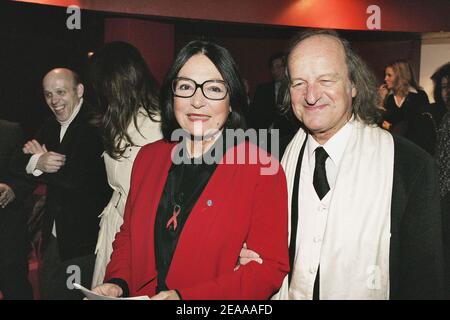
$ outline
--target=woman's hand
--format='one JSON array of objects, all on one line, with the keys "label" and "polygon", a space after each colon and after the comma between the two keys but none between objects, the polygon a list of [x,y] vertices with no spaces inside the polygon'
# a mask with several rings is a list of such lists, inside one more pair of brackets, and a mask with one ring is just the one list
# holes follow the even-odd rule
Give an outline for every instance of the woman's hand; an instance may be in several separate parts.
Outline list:
[{"label": "woman's hand", "polygon": [[180,298],[175,290],[169,290],[167,291],[162,291],[150,298],[152,300],[180,300]]},{"label": "woman's hand", "polygon": [[392,125],[391,123],[385,120],[384,122],[383,120],[382,127],[383,128],[387,130],[391,130],[390,129]]},{"label": "woman's hand", "polygon": [[389,91],[386,85],[384,84],[379,87],[378,92],[382,100],[384,100],[387,95],[389,92]]},{"label": "woman's hand", "polygon": [[122,288],[119,286],[115,284],[109,283],[104,283],[92,289],[92,291],[96,293],[97,294],[110,297],[121,297],[123,294]]}]

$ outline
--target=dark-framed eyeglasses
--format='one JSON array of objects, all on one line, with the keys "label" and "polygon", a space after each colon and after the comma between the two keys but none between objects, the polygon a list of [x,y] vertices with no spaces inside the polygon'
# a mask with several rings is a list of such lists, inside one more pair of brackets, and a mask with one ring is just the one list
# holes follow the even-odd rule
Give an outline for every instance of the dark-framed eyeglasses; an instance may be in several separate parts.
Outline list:
[{"label": "dark-framed eyeglasses", "polygon": [[207,99],[214,100],[223,100],[226,96],[228,92],[228,86],[225,81],[221,80],[208,80],[200,84],[191,79],[183,77],[176,77],[172,82],[172,90],[174,95],[178,97],[185,98],[189,98],[194,95],[198,88],[200,88],[203,94]]}]

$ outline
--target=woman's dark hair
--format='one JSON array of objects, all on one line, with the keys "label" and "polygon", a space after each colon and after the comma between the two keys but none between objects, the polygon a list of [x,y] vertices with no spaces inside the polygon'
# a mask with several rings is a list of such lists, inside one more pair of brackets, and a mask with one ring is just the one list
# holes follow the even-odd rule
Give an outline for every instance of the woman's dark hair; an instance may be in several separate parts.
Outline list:
[{"label": "woman's dark hair", "polygon": [[175,117],[174,110],[174,97],[172,89],[172,81],[177,77],[180,70],[191,57],[198,54],[204,55],[211,60],[220,73],[227,85],[230,103],[232,110],[228,117],[225,128],[236,129],[240,128],[244,129],[246,128],[244,116],[244,111],[247,106],[247,100],[243,83],[237,68],[236,64],[227,49],[209,41],[196,40],[190,42],[182,48],[176,57],[174,62],[167,74],[161,88],[160,97],[160,105],[162,122],[161,126],[163,135],[165,140],[171,141],[172,132],[180,127]]},{"label": "woman's dark hair", "polygon": [[127,144],[134,145],[132,139],[126,131],[132,120],[139,133],[140,133],[137,123],[137,116],[141,109],[154,121],[159,112],[158,105],[158,94],[157,83],[140,53],[134,46],[124,42],[112,42],[106,44],[92,56],[88,66],[88,78],[95,105],[101,115],[100,125],[102,129],[105,150],[112,158],[117,159],[123,156]]},{"label": "woman's dark hair", "polygon": [[[379,96],[377,92],[376,84],[374,75],[368,68],[364,62],[352,49],[350,44],[347,40],[340,37],[336,31],[323,29],[311,29],[298,34],[291,41],[286,56],[286,61],[288,62],[290,54],[299,43],[313,36],[327,36],[336,39],[343,47],[345,55],[349,78],[356,89],[356,95],[353,99],[352,104],[352,113],[365,123],[370,125],[375,124],[380,124],[382,120],[383,109],[380,107]],[[291,102],[289,90],[290,84],[286,82],[283,86],[285,88],[282,98],[280,108],[282,112],[286,112],[291,109]],[[285,81],[289,82],[289,76]]]},{"label": "woman's dark hair", "polygon": [[447,78],[449,82],[450,80],[450,62],[448,62],[437,69],[431,77],[434,83],[434,89],[433,91],[434,99],[436,103],[441,105],[445,105],[444,101],[442,97],[442,79]]}]

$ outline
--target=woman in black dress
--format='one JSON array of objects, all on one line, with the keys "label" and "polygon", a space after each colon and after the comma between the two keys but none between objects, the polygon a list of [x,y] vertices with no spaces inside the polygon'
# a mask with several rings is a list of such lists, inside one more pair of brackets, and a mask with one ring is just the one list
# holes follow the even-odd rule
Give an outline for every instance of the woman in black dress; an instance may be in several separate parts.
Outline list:
[{"label": "woman in black dress", "polygon": [[411,65],[405,60],[398,60],[385,66],[385,84],[380,87],[380,94],[383,100],[383,105],[386,111],[384,119],[383,127],[394,133],[405,137],[417,144],[431,154],[434,154],[434,150],[436,141],[436,129],[434,121],[429,108],[429,101],[425,92],[419,88],[414,77]]}]

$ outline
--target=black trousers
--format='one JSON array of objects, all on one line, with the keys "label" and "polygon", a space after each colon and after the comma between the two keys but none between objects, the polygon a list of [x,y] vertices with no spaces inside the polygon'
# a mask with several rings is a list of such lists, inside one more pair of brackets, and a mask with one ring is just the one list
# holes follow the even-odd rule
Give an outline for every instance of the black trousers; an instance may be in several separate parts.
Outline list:
[{"label": "black trousers", "polygon": [[31,248],[28,241],[26,226],[27,216],[12,204],[11,204],[5,208],[0,208],[0,289],[5,299],[12,300],[29,300],[33,299],[31,286],[28,280],[28,255]]},{"label": "black trousers", "polygon": [[7,266],[3,266],[0,270],[0,290],[3,293],[4,299],[11,300],[33,300],[32,288],[28,280],[28,265],[26,260],[22,259]]},{"label": "black trousers", "polygon": [[40,289],[41,299],[46,300],[81,300],[85,296],[78,290],[72,287],[74,282],[79,283],[89,289],[91,285],[95,261],[95,255],[93,254],[64,261],[61,261],[58,249],[57,239],[52,236],[43,254],[43,262],[40,277]]}]

